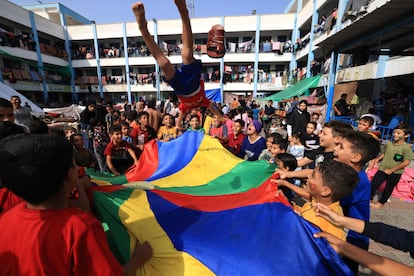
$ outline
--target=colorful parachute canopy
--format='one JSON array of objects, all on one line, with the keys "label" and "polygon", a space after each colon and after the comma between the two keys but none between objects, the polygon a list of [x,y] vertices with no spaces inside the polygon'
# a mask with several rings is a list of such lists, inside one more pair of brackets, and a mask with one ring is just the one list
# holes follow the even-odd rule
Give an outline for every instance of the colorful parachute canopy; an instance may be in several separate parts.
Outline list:
[{"label": "colorful parachute canopy", "polygon": [[[351,272],[325,240],[313,238],[313,233],[320,231],[295,213],[284,198],[275,196],[276,186],[270,180],[274,169],[273,165],[261,161],[251,162],[239,159],[224,149],[218,141],[199,132],[187,132],[169,143],[155,142],[146,145],[138,166],[133,168],[120,178],[90,172],[100,185],[108,185],[95,188],[94,198],[97,214],[105,223],[111,248],[121,262],[127,261],[137,239],[142,242],[148,240],[155,254],[139,271],[139,275],[292,275],[296,273],[300,275],[350,275]],[[147,190],[127,188],[120,185],[124,182],[139,181],[152,184],[155,189]]]}]

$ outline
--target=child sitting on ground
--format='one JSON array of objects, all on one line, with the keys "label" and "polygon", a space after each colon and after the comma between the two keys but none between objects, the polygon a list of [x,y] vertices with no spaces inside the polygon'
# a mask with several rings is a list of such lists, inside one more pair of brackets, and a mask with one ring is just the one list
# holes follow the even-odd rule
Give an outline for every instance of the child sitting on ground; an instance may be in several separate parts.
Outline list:
[{"label": "child sitting on ground", "polygon": [[45,274],[54,275],[135,275],[137,269],[152,257],[152,250],[147,242],[140,244],[138,241],[130,260],[122,268],[110,251],[101,223],[91,215],[74,208],[68,208],[68,193],[78,184],[78,169],[74,161],[72,145],[62,137],[46,135],[21,135],[3,139],[0,143],[0,182],[26,201],[18,204],[0,216],[0,223],[2,230],[0,237],[0,252],[2,267],[2,274],[11,275]]},{"label": "child sitting on ground", "polygon": [[343,198],[352,193],[358,182],[358,176],[356,172],[352,167],[340,162],[332,160],[327,160],[316,166],[307,180],[307,184],[305,189],[285,181],[273,179],[270,181],[278,183],[278,185],[287,187],[300,196],[308,200],[302,207],[294,205],[294,209],[304,218],[319,227],[322,231],[327,232],[343,240],[346,238],[345,231],[322,218],[315,213],[314,207],[316,203],[322,203],[327,205],[338,213],[343,214],[339,201]]},{"label": "child sitting on ground", "polygon": [[167,142],[177,138],[178,134],[178,129],[175,125],[174,119],[172,115],[168,114],[164,114],[162,120],[162,125],[159,129],[157,135],[157,139],[160,141]]},{"label": "child sitting on ground", "polygon": [[241,146],[245,136],[243,133],[244,125],[244,121],[241,119],[236,119],[233,125],[233,129],[234,130],[229,133],[227,149],[235,155],[237,156],[241,149]]},{"label": "child sitting on ground", "polygon": [[116,125],[111,128],[109,133],[111,138],[111,142],[107,146],[105,149],[104,154],[106,158],[106,163],[109,170],[116,176],[122,174],[133,164],[138,164],[138,160],[133,150],[128,142],[122,140],[122,131],[121,126]]}]

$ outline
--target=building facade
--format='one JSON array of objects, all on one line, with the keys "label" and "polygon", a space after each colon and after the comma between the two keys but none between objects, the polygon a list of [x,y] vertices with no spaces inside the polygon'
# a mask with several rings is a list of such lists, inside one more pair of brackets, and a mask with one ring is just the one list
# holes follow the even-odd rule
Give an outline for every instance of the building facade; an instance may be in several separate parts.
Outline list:
[{"label": "building facade", "polygon": [[[365,83],[367,98],[372,98],[383,91],[388,79],[411,78],[414,72],[414,60],[410,47],[414,46],[414,2],[401,0],[338,0],[293,0],[284,14],[233,16],[201,18],[192,18],[195,50],[194,56],[203,61],[206,89],[220,89],[223,102],[237,95],[259,97],[278,92],[307,77],[322,75],[320,84],[328,101],[334,101],[338,85],[353,90],[347,85],[354,82]],[[108,24],[96,24],[62,4],[41,4],[21,7],[7,1],[1,1],[0,18],[0,54],[1,80],[34,101],[46,105],[61,105],[65,103],[76,103],[91,96],[114,101],[135,101],[142,97],[164,99],[171,90],[163,81],[155,60],[148,52],[135,22]],[[180,50],[181,20],[154,20],[148,22],[148,28],[173,64],[181,64]],[[206,53],[208,31],[213,24],[225,25],[227,54],[221,59],[211,59]]]}]

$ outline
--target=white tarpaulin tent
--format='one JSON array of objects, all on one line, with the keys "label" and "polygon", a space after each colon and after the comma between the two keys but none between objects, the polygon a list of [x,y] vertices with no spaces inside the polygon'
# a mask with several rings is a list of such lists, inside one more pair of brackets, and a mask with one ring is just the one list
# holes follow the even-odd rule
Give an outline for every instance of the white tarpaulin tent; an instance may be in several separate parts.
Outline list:
[{"label": "white tarpaulin tent", "polygon": [[18,92],[11,87],[7,85],[2,82],[0,82],[0,97],[5,99],[10,100],[11,97],[16,95],[20,97],[22,104],[24,104],[27,102],[30,106],[33,114],[31,115],[35,115],[35,116],[44,114],[44,113],[43,109],[38,106],[31,101],[23,95]]},{"label": "white tarpaulin tent", "polygon": [[66,107],[56,108],[44,108],[44,111],[48,113],[52,113],[64,115],[62,116],[66,117],[71,117],[76,119],[80,119],[80,114],[85,108],[85,106],[81,106],[72,104],[72,105]]}]

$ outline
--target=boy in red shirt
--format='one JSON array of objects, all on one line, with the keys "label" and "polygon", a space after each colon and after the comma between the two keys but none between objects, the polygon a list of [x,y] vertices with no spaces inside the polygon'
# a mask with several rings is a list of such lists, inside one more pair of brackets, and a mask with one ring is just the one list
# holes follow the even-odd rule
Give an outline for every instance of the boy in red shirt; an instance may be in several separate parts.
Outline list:
[{"label": "boy in red shirt", "polygon": [[227,125],[225,124],[221,121],[219,116],[215,115],[214,114],[212,124],[209,130],[209,135],[214,138],[218,139],[219,141],[222,145],[226,146],[228,142],[228,132]]},{"label": "boy in red shirt", "polygon": [[139,2],[133,4],[132,9],[135,16],[140,31],[147,47],[156,60],[160,67],[166,81],[171,85],[181,102],[179,107],[180,113],[177,122],[177,127],[181,128],[182,121],[187,111],[197,107],[203,106],[208,108],[216,115],[221,116],[210,101],[206,97],[204,89],[204,83],[201,79],[202,64],[200,60],[196,60],[193,55],[193,38],[190,20],[185,0],[174,0],[180,14],[182,22],[182,48],[181,52],[182,60],[182,65],[180,70],[176,69],[155,42],[148,30],[145,15],[145,9],[143,3]]},{"label": "boy in red shirt", "polygon": [[99,221],[89,214],[74,208],[68,208],[68,193],[78,184],[78,169],[74,161],[72,145],[62,137],[46,135],[22,135],[3,139],[0,143],[0,182],[25,201],[18,204],[4,213],[0,217],[0,223],[2,230],[0,237],[0,262],[2,266],[1,270],[3,275],[135,275],[137,269],[152,256],[152,250],[147,242],[142,244],[138,242],[129,262],[122,268],[110,251],[103,229]]},{"label": "boy in red shirt", "polygon": [[[0,182],[0,215],[4,211],[23,201],[21,198],[16,195],[6,187]],[[0,140],[12,135],[21,134],[25,133],[24,127],[16,125],[11,121],[0,121]],[[8,100],[6,105],[10,105],[11,115],[13,112],[12,105]],[[0,117],[1,115],[1,102],[0,104]]]},{"label": "boy in red shirt", "polygon": [[227,149],[235,155],[238,156],[239,153],[241,149],[241,146],[245,136],[243,133],[244,125],[245,124],[243,120],[242,119],[238,119],[234,122],[233,129],[229,134],[228,137],[228,142]]},{"label": "boy in red shirt", "polygon": [[150,126],[149,125],[149,113],[145,111],[143,111],[138,114],[138,127],[133,129],[131,132],[132,143],[137,146],[137,147],[142,153],[144,146],[144,144],[151,140],[156,138],[156,133],[155,129]]},{"label": "boy in red shirt", "polygon": [[130,144],[122,139],[122,127],[119,125],[115,125],[110,129],[110,133],[111,141],[106,147],[104,153],[106,157],[106,163],[109,170],[116,176],[118,176],[123,173],[133,164],[137,164],[138,160]]}]

